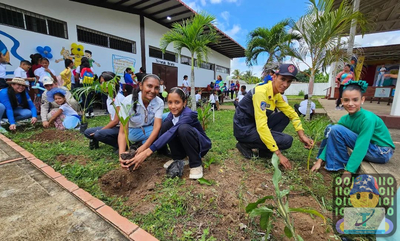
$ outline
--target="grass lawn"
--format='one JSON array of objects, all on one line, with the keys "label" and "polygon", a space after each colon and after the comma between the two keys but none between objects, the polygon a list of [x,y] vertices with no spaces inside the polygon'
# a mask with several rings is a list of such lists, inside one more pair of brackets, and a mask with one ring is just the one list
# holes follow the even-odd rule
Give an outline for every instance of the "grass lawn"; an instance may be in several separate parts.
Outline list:
[{"label": "grass lawn", "polygon": [[[206,132],[214,145],[202,162],[213,162],[209,169],[205,169],[204,178],[211,182],[211,185],[202,185],[198,182],[188,179],[188,167],[185,168],[184,178],[167,179],[162,164],[169,159],[163,156],[155,154],[147,160],[139,170],[131,173],[119,168],[118,158],[111,147],[101,144],[98,150],[88,150],[88,140],[76,131],[68,131],[44,130],[39,126],[20,129],[15,133],[9,133],[7,136],[75,183],[119,212],[159,239],[166,240],[260,240],[263,235],[257,219],[250,218],[244,211],[247,204],[267,195],[273,195],[272,175],[273,168],[269,160],[264,158],[244,159],[235,147],[236,141],[233,135],[232,122],[234,111],[224,110],[216,112],[216,121],[210,124]],[[283,152],[294,164],[293,170],[283,172],[284,179],[282,187],[290,190],[290,207],[313,207],[330,219],[331,214],[331,186],[332,175],[325,173],[308,174],[306,163],[308,152],[299,141],[292,125],[290,123],[285,132],[295,137],[292,148]],[[330,225],[321,225],[321,219],[296,214],[294,218],[297,232],[306,240],[317,237],[318,240],[336,240]],[[273,218],[272,240],[281,240],[284,235],[282,220]],[[107,116],[89,119],[89,127],[104,125],[108,120]],[[315,158],[317,150],[313,149],[312,158]],[[314,225],[313,234],[309,233]],[[325,118],[324,123],[330,123]]]}]

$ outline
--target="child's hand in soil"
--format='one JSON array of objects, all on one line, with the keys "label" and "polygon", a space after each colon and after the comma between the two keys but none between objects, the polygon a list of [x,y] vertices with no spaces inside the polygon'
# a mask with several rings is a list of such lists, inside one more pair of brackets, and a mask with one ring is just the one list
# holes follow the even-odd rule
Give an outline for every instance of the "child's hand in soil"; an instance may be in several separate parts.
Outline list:
[{"label": "child's hand in soil", "polygon": [[136,151],[136,155],[137,155],[141,153],[147,149],[144,145],[141,145]]},{"label": "child's hand in soil", "polygon": [[145,149],[147,150],[140,152],[142,153],[136,154],[134,158],[129,160],[125,160],[125,163],[121,163],[121,166],[124,168],[130,169],[128,168],[133,165],[134,165],[133,171],[134,170],[138,169],[145,159],[152,154],[152,150],[149,148]]},{"label": "child's hand in soil", "polygon": [[127,162],[127,160],[122,159],[121,155],[124,154],[128,154],[128,152],[124,152],[120,154],[119,157],[119,162],[121,163],[121,167],[123,163]]}]

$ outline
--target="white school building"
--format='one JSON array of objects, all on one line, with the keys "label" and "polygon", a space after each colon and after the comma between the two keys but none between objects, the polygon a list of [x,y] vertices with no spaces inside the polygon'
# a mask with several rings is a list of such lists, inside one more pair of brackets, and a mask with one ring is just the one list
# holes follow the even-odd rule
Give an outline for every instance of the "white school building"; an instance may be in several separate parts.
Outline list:
[{"label": "white school building", "polygon": [[[175,52],[171,43],[164,55],[158,46],[162,35],[170,29],[173,22],[179,22],[194,15],[194,11],[179,0],[73,0],[2,0],[0,4],[0,51],[8,51],[11,65],[7,65],[7,78],[12,78],[14,70],[18,67],[21,60],[30,60],[30,55],[39,52],[50,60],[49,68],[54,70],[58,75],[64,68],[64,59],[71,58],[78,67],[81,57],[91,53],[92,63],[95,73],[99,75],[103,71],[112,71],[122,75],[126,67],[133,67],[136,73],[140,67],[144,67],[147,73],[153,73],[158,75],[164,80],[167,87],[180,86],[184,75],[190,76],[190,52],[185,48],[179,57]],[[225,79],[230,73],[230,59],[238,57],[244,57],[244,48],[224,33],[217,29],[221,39],[219,44],[210,45],[211,53],[208,57],[208,61],[195,68],[196,87],[205,87],[219,75]]]}]

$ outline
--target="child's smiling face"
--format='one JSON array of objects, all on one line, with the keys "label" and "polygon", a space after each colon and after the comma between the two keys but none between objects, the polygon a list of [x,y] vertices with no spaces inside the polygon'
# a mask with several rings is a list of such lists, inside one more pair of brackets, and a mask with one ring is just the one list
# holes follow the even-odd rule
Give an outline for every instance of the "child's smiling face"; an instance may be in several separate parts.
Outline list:
[{"label": "child's smiling face", "polygon": [[61,105],[65,103],[65,98],[59,95],[55,95],[54,98],[54,99],[56,103],[56,104]]}]

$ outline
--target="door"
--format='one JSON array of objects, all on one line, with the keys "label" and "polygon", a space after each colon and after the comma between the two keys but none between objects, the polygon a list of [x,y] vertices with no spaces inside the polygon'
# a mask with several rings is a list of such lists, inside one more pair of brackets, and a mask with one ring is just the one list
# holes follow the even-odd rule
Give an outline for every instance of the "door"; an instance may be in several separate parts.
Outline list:
[{"label": "door", "polygon": [[163,80],[164,80],[164,84],[166,87],[166,91],[169,91],[171,88],[176,87],[177,87],[177,82],[178,68],[176,67],[169,66],[153,63],[152,66],[153,74],[157,75],[158,76]]}]

